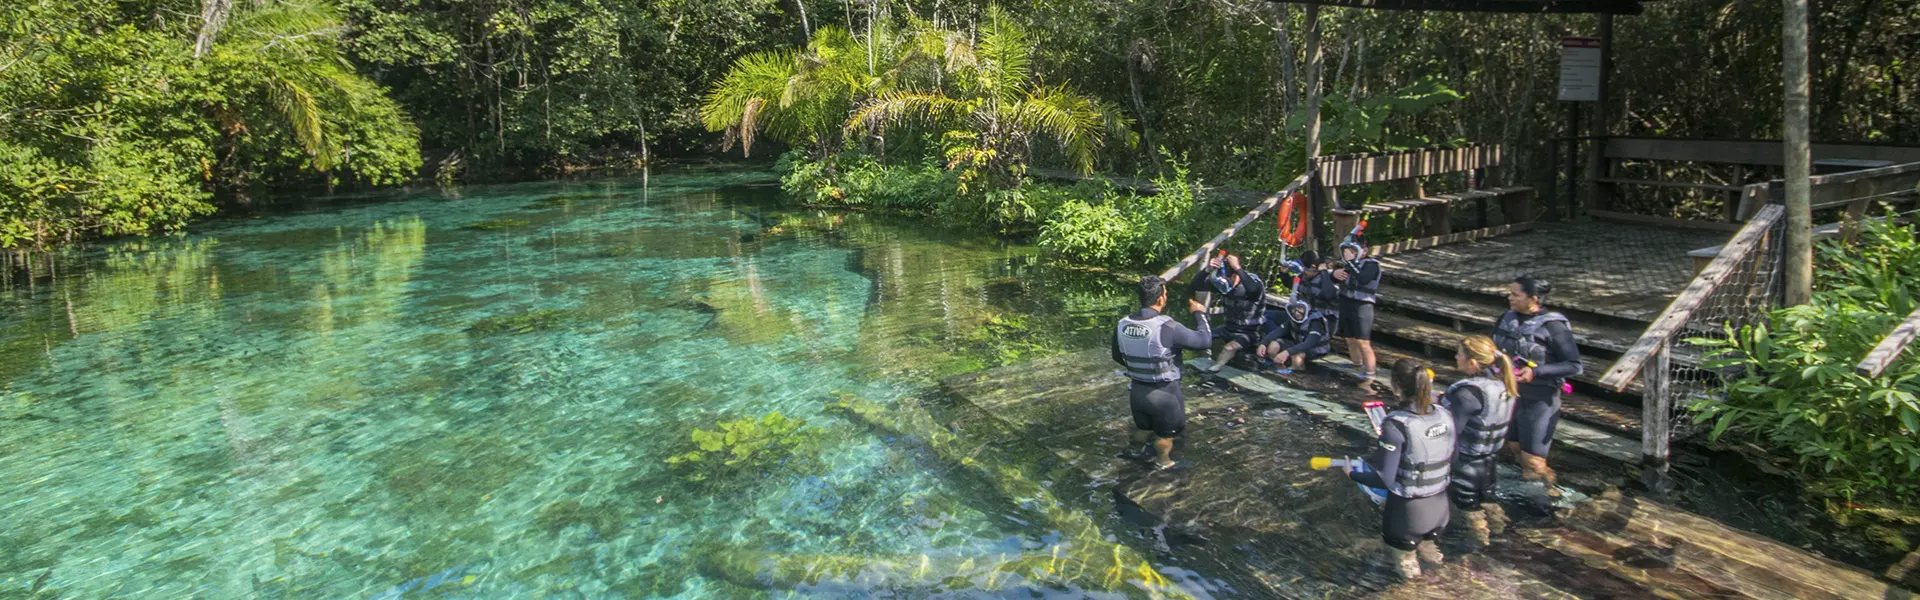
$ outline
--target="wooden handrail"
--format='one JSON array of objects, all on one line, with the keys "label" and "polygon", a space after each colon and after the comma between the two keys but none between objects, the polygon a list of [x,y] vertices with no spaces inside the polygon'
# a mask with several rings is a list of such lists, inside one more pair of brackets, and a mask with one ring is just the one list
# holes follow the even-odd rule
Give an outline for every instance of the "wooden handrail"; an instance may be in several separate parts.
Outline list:
[{"label": "wooden handrail", "polygon": [[1284,198],[1299,190],[1314,172],[1310,171],[1297,178],[1280,191],[1261,202],[1235,223],[1224,230],[1181,261],[1159,274],[1162,279],[1171,281],[1184,270],[1204,260],[1207,255],[1250,223],[1276,206]]},{"label": "wooden handrail", "polygon": [[1882,340],[1856,367],[1856,373],[1864,377],[1877,377],[1898,358],[1904,348],[1910,344],[1920,332],[1920,309],[1916,309],[1899,325]]},{"label": "wooden handrail", "polygon": [[1617,360],[1599,382],[1601,386],[1618,391],[1624,390],[1639,373],[1642,365],[1655,355],[1688,320],[1705,299],[1710,296],[1766,236],[1767,232],[1784,216],[1784,206],[1768,205],[1761,209],[1722,249],[1681,295],[1675,298],[1632,347]]}]

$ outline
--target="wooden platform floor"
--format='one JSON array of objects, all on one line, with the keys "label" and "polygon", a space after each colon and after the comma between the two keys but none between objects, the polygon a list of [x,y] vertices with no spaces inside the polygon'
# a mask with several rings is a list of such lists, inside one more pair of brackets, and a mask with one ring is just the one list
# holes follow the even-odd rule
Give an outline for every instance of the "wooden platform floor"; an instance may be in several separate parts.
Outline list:
[{"label": "wooden platform floor", "polygon": [[1397,254],[1380,259],[1390,279],[1435,287],[1503,296],[1511,280],[1525,273],[1548,278],[1556,288],[1549,305],[1650,323],[1695,276],[1688,251],[1724,243],[1731,233],[1615,223],[1583,222],[1577,223],[1541,223],[1531,231],[1477,241]]},{"label": "wooden platform floor", "polygon": [[[1557,458],[1562,483],[1596,495],[1548,516],[1511,473],[1503,474],[1500,500],[1519,521],[1489,548],[1473,549],[1451,534],[1442,542],[1450,563],[1410,583],[1395,583],[1378,557],[1377,516],[1339,475],[1307,470],[1307,456],[1363,451],[1368,444],[1351,386],[1276,381],[1245,373],[1221,373],[1246,393],[1225,392],[1191,377],[1187,383],[1189,430],[1176,455],[1189,466],[1159,472],[1111,456],[1131,430],[1124,379],[1114,374],[1106,349],[1095,349],[942,380],[942,388],[953,401],[946,427],[982,448],[978,459],[1045,476],[1057,494],[1080,497],[1115,539],[1154,546],[1156,558],[1217,574],[1231,597],[1450,598],[1664,598],[1687,599],[1865,598],[1908,599],[1913,596],[1864,572],[1661,504],[1605,491],[1626,476],[1573,452]],[[1044,448],[1038,453],[1014,450],[1031,444]]]}]

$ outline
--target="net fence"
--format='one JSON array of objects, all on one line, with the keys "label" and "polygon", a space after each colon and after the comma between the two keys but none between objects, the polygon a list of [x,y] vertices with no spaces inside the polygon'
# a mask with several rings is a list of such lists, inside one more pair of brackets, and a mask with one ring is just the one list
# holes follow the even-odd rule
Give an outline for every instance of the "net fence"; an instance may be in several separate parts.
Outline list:
[{"label": "net fence", "polygon": [[1699,432],[1689,409],[1696,401],[1721,401],[1726,397],[1728,383],[1741,375],[1739,366],[1714,366],[1733,357],[1723,344],[1743,328],[1766,323],[1772,311],[1780,306],[1783,289],[1783,236],[1785,220],[1769,212],[1767,220],[1756,219],[1747,226],[1756,228],[1757,241],[1743,248],[1738,255],[1715,257],[1716,261],[1726,262],[1727,270],[1667,340],[1670,360],[1666,390],[1674,439],[1682,439]]}]

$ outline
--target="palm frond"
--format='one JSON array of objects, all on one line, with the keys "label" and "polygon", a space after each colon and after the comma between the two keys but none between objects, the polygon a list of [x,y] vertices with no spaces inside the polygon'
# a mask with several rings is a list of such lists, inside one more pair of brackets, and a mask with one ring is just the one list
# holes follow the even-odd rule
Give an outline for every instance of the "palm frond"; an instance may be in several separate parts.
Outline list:
[{"label": "palm frond", "polygon": [[939,93],[910,91],[895,91],[880,95],[858,108],[846,122],[845,128],[848,132],[883,130],[888,127],[909,122],[949,123],[972,112],[970,104]]},{"label": "palm frond", "polygon": [[1018,100],[1018,93],[1031,77],[1031,56],[1033,48],[1030,36],[1011,16],[996,6],[990,8],[986,29],[978,51],[978,81],[983,92],[994,97],[1003,103],[1012,104]]},{"label": "palm frond", "polygon": [[[762,106],[756,107],[756,113],[765,112],[769,118],[778,114],[779,108],[788,105],[789,90],[797,70],[794,51],[786,50],[774,50],[750,54],[738,60],[707,95],[702,104],[701,113],[702,121],[709,131],[720,131],[739,126],[746,115],[749,103],[758,100]],[[772,103],[774,110],[768,110],[767,103]]]},{"label": "palm frond", "polygon": [[270,106],[288,123],[301,147],[311,157],[315,169],[324,172],[331,167],[332,152],[325,134],[321,110],[314,95],[298,82],[287,78],[273,78],[266,84]]}]

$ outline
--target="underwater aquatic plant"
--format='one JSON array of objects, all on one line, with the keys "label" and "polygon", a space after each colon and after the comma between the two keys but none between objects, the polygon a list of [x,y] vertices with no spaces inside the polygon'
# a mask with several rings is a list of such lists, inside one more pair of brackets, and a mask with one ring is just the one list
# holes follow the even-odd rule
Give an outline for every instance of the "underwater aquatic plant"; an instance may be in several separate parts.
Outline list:
[{"label": "underwater aquatic plant", "polygon": [[750,472],[761,472],[780,465],[796,466],[811,462],[818,450],[823,431],[817,428],[806,428],[806,420],[788,418],[776,410],[758,418],[746,417],[717,423],[718,431],[694,429],[689,436],[695,448],[685,453],[668,457],[665,462],[682,470],[688,481],[709,482],[726,479]]},{"label": "underwater aquatic plant", "polygon": [[503,334],[515,335],[550,329],[559,325],[566,319],[567,311],[550,309],[526,312],[515,315],[490,317],[476,321],[466,330],[469,334],[477,336],[487,336]]},{"label": "underwater aquatic plant", "polygon": [[493,220],[481,221],[469,224],[464,228],[471,230],[488,231],[512,229],[523,227],[529,224],[527,221],[516,219],[495,219]]}]

